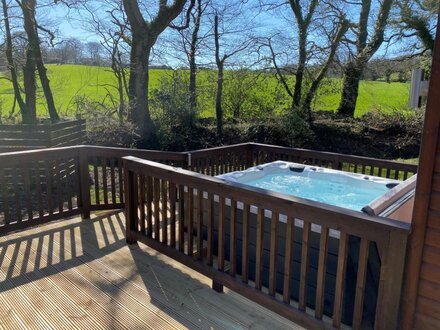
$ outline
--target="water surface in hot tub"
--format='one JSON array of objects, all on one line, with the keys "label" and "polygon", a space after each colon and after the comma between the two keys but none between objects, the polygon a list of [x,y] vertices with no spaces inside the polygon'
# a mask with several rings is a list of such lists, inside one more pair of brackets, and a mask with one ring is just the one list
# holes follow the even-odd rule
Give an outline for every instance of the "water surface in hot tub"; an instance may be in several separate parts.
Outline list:
[{"label": "water surface in hot tub", "polygon": [[356,174],[312,166],[305,166],[300,164],[278,161],[248,169],[244,171],[233,172],[218,176],[229,181],[233,181],[257,187],[319,202],[360,211],[364,206],[385,193],[392,187],[399,183],[399,181],[386,179],[360,174]]}]

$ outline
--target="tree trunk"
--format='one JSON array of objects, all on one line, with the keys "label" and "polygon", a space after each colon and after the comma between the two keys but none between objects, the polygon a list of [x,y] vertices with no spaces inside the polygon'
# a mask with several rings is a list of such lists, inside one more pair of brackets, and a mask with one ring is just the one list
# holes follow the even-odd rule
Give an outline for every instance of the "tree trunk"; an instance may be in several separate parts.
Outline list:
[{"label": "tree trunk", "polygon": [[190,113],[191,111],[190,117],[191,123],[196,114],[197,100],[197,89],[196,85],[197,73],[196,54],[198,42],[198,34],[200,27],[200,21],[202,13],[202,9],[201,0],[198,0],[197,5],[197,13],[194,19],[194,26],[191,38],[190,52],[188,58],[189,58],[190,78],[189,84],[190,104]]},{"label": "tree trunk", "polygon": [[187,0],[174,0],[171,5],[167,5],[167,1],[158,0],[159,10],[156,16],[149,21],[146,21],[143,16],[137,0],[123,0],[122,4],[131,28],[131,33],[132,37],[131,44],[129,85],[128,90],[130,104],[129,119],[136,125],[138,125],[138,131],[142,137],[141,145],[147,147],[156,147],[157,143],[154,124],[150,116],[148,98],[148,84],[149,78],[148,67],[151,50],[159,36],[179,14],[183,9]]},{"label": "tree trunk", "polygon": [[194,50],[192,45],[191,47],[191,52],[189,58],[190,59],[189,64],[190,73],[189,88],[190,113],[191,121],[194,116],[195,116],[197,104],[197,91],[196,86],[197,72],[197,68],[195,60],[195,47]]},{"label": "tree trunk", "polygon": [[223,62],[222,62],[217,65],[218,66],[217,81],[216,102],[215,106],[216,108],[217,133],[220,139],[222,138],[223,132],[223,118],[222,97],[223,93],[224,71],[224,66]]},{"label": "tree trunk", "polygon": [[[26,120],[23,117],[27,117],[28,110],[24,101],[22,97],[18,80],[18,77],[13,57],[13,53],[12,38],[10,26],[9,21],[8,7],[6,1],[7,0],[2,0],[2,5],[3,9],[5,30],[6,44],[5,52],[8,65],[11,76],[11,79],[14,91],[14,108],[15,106],[15,100],[18,104],[20,109],[20,113],[22,114],[22,120]],[[31,120],[32,121],[36,121],[36,117]]]},{"label": "tree trunk", "polygon": [[312,123],[311,106],[312,101],[315,96],[319,86],[327,73],[330,66],[333,62],[337,49],[342,39],[346,33],[349,27],[349,22],[343,15],[340,19],[339,27],[331,41],[330,51],[326,60],[318,74],[314,78],[309,89],[306,94],[303,101],[302,106],[303,111],[305,111],[310,125]]},{"label": "tree trunk", "polygon": [[23,82],[25,94],[26,112],[22,113],[22,117],[23,123],[28,124],[36,123],[37,119],[36,112],[36,75],[35,73],[36,67],[32,51],[28,45],[26,52],[26,60],[25,64],[23,68]]},{"label": "tree trunk", "polygon": [[299,54],[298,65],[295,76],[295,82],[293,100],[293,108],[298,108],[299,104],[300,105],[302,93],[302,87],[307,55],[306,53],[307,31],[300,27],[299,30]]},{"label": "tree trunk", "polygon": [[121,124],[123,123],[124,119],[124,104],[125,106],[124,98],[124,94],[123,83],[122,78],[120,72],[117,77],[118,85],[119,107],[118,105],[118,115],[120,123]]},{"label": "tree trunk", "polygon": [[154,125],[150,117],[148,97],[149,81],[149,71],[148,73],[149,58],[152,46],[146,41],[144,37],[140,37],[134,34],[132,39],[131,52],[129,86],[128,86],[130,106],[129,115],[129,120],[133,122],[138,127],[138,131],[141,135],[143,140],[142,142],[145,146],[155,144],[155,132]]},{"label": "tree trunk", "polygon": [[35,0],[22,0],[22,9],[24,20],[24,26],[28,39],[28,46],[31,52],[36,66],[39,74],[41,83],[45,97],[47,103],[49,115],[53,123],[54,122],[60,119],[55,107],[53,96],[51,91],[50,84],[49,80],[47,76],[47,70],[44,65],[41,52],[40,43],[37,31],[37,25],[35,15],[35,8],[36,4]]},{"label": "tree trunk", "polygon": [[360,81],[363,73],[364,66],[362,63],[358,63],[358,61],[348,63],[344,71],[343,85],[342,89],[341,100],[338,110],[338,113],[349,116],[353,117],[355,112],[358,95]]},{"label": "tree trunk", "polygon": [[382,0],[374,27],[373,35],[368,43],[368,20],[370,15],[371,5],[371,0],[362,0],[362,5],[358,27],[356,45],[357,51],[352,60],[347,63],[344,71],[343,86],[338,112],[343,115],[354,116],[355,109],[359,90],[359,83],[365,67],[368,62],[384,41],[384,35],[392,4],[394,0]]},{"label": "tree trunk", "polygon": [[111,54],[111,67],[114,74],[117,80],[117,86],[119,102],[118,109],[118,116],[120,124],[122,125],[124,120],[124,108],[125,104],[124,85],[123,74],[124,76],[124,70],[121,59],[120,53],[118,49],[119,42],[114,42]]}]

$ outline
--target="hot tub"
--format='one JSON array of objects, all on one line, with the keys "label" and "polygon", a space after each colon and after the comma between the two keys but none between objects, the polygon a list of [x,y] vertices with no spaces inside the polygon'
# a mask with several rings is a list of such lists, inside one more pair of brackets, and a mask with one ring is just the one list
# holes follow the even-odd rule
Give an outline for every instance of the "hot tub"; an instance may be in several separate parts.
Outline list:
[{"label": "hot tub", "polygon": [[232,172],[217,176],[217,177],[228,181],[241,183],[260,188],[290,195],[332,205],[360,211],[367,205],[389,191],[400,183],[400,181],[360,174],[344,172],[330,169],[311,166],[307,166],[295,163],[280,161],[276,161],[271,163],[250,168],[243,171]]},{"label": "hot tub", "polygon": [[[359,174],[351,173],[281,161],[270,163],[250,168],[243,171],[227,173],[217,177],[227,181],[241,183],[271,191],[281,192],[299,197],[367,213],[371,215],[383,215],[398,214],[399,205],[411,206],[411,199],[414,195],[415,177],[408,179],[402,192],[400,181]],[[370,244],[370,248],[364,306],[364,322],[371,325],[374,320],[380,269],[380,257],[375,244]],[[360,241],[359,237],[349,236],[350,253],[347,260],[346,278],[354,280],[346,283],[344,296],[343,319],[344,324],[351,324],[354,302],[355,283]],[[333,310],[334,295],[338,256],[339,234],[338,230],[330,230],[328,244],[327,269],[324,299],[324,313],[330,316]],[[321,229],[319,225],[312,225],[310,248],[309,274],[307,286],[307,306],[314,308],[315,301],[320,235]],[[293,266],[290,282],[292,290],[291,298],[298,300],[300,274],[303,220],[295,219],[294,245]],[[284,256],[286,235],[286,217],[280,213],[277,242],[277,270],[276,290],[282,293]],[[271,212],[265,209],[265,216],[263,242],[263,260],[262,281],[264,286],[268,286],[269,276],[270,233]],[[251,280],[255,279],[256,237],[257,209],[251,205],[250,223],[249,264],[248,274]],[[226,198],[225,217],[225,259],[229,261],[230,231],[230,201]],[[237,203],[235,245],[241,247],[243,211],[242,203]],[[236,268],[239,275],[242,271],[242,252],[239,247],[236,251]],[[217,254],[218,225],[216,216],[214,216],[214,254]],[[214,201],[214,213],[218,213],[218,200]]]}]

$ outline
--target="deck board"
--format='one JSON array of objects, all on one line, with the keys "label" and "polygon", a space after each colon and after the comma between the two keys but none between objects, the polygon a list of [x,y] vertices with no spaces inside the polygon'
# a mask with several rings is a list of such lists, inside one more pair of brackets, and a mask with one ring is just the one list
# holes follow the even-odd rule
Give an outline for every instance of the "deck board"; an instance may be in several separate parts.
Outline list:
[{"label": "deck board", "polygon": [[211,280],[141,244],[128,246],[124,241],[125,221],[123,212],[95,215],[89,220],[82,220],[78,217],[47,224],[0,237],[0,329],[24,328],[35,329],[41,328],[116,329],[183,329],[188,328],[213,329],[300,329],[297,325],[227,289],[223,295],[210,289]]}]

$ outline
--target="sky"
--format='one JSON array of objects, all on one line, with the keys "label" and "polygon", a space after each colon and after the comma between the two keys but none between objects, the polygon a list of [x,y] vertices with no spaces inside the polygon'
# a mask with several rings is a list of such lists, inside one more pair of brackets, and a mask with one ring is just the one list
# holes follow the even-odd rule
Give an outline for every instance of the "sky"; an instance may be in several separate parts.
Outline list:
[{"label": "sky", "polygon": [[[277,30],[279,43],[284,46],[288,45],[292,46],[290,54],[295,54],[294,49],[296,41],[295,25],[293,21],[293,15],[290,9],[286,6],[283,11],[279,9],[275,11],[260,10],[257,4],[260,0],[249,0],[246,9],[241,16],[237,15],[236,20],[250,21],[254,22],[256,27],[257,35],[272,35]],[[97,36],[85,22],[89,19],[90,14],[84,11],[70,10],[63,6],[59,5],[52,5],[48,11],[46,7],[43,12],[39,13],[44,20],[48,20],[58,27],[58,40],[73,38],[77,38],[84,42],[91,41],[99,41]],[[400,46],[394,45],[389,48],[382,47],[377,53],[376,57],[388,56],[393,57],[399,54]],[[100,1],[89,1],[95,8],[94,13],[99,15],[100,12],[105,13],[105,8],[100,7]],[[160,42],[166,39],[174,32],[166,31],[158,41]],[[169,62],[173,66],[177,61],[170,56],[164,62]],[[349,18],[356,20],[357,12],[348,13]],[[286,55],[284,61],[289,62],[295,59]],[[228,42],[223,42],[224,47],[229,47]],[[312,41],[315,36],[309,36]],[[374,17],[370,20],[374,23]],[[210,54],[211,59],[213,54]]]}]

